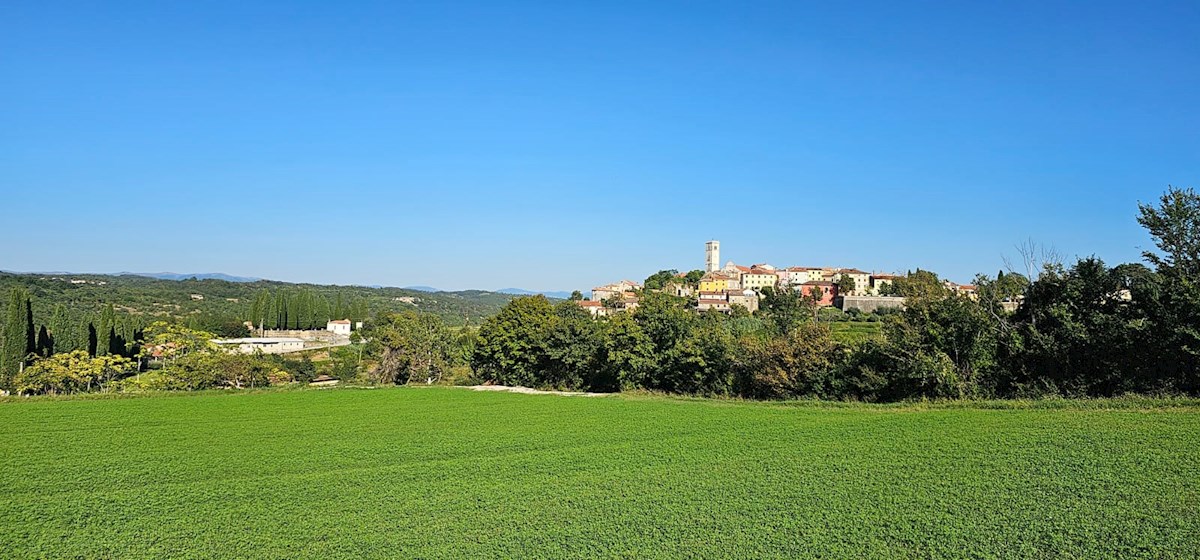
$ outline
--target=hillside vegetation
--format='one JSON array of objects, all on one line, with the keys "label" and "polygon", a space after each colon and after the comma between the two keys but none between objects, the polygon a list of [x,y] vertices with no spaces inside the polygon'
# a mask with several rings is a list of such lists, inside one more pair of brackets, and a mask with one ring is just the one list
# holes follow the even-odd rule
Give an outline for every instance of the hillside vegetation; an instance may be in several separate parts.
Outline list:
[{"label": "hillside vegetation", "polygon": [[484,291],[428,292],[398,288],[380,288],[289,283],[273,281],[235,282],[214,279],[198,280],[163,280],[145,277],[72,274],[22,274],[0,273],[0,293],[8,293],[12,287],[23,287],[32,297],[35,324],[47,324],[56,305],[62,304],[81,321],[90,316],[98,316],[107,304],[114,304],[118,316],[141,320],[142,326],[158,319],[180,321],[193,327],[218,332],[230,325],[250,320],[255,300],[266,290],[272,294],[303,294],[322,300],[332,319],[339,297],[342,302],[344,319],[357,312],[359,321],[377,313],[413,309],[439,316],[449,325],[476,324],[494,314],[515,296]]},{"label": "hillside vegetation", "polygon": [[64,400],[42,399],[0,401],[0,548],[8,558],[56,557],[287,558],[552,558],[571,557],[1002,558],[1187,558],[1200,554],[1200,493],[1194,481],[1200,472],[1200,410],[1187,402],[1057,401],[1057,407],[896,406],[779,404],[626,396],[592,398],[484,393],[452,388],[391,388]]}]

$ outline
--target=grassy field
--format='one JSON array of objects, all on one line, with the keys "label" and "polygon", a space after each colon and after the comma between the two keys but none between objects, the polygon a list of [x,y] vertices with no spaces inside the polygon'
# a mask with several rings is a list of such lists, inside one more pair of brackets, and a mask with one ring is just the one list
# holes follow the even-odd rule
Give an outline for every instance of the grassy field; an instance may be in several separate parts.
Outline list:
[{"label": "grassy field", "polygon": [[839,342],[848,343],[854,343],[863,341],[869,339],[882,339],[883,336],[882,323],[876,322],[846,322],[831,322],[823,324],[829,327],[832,337]]},{"label": "grassy field", "polygon": [[1200,410],[1192,404],[1060,403],[1056,406],[891,406],[749,403],[628,396],[592,398],[474,392],[462,389],[399,388],[164,396],[117,399],[41,400],[0,402],[0,550],[3,557],[189,557],[346,558],[483,557],[752,557],[901,558],[905,557],[1194,558],[1200,555]]}]

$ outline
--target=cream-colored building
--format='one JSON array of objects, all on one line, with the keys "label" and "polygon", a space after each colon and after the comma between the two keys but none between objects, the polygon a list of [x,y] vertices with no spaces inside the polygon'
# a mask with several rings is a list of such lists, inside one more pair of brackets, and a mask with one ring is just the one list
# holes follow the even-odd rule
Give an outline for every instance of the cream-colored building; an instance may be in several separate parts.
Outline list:
[{"label": "cream-colored building", "polygon": [[617,294],[623,294],[642,288],[639,283],[628,280],[623,280],[618,282],[596,287],[592,289],[591,300],[596,301],[603,301],[608,299]]},{"label": "cream-colored building", "polygon": [[871,277],[870,273],[851,268],[839,269],[834,276],[832,281],[836,283],[843,277],[849,277],[854,283],[854,288],[853,292],[839,295],[867,295],[871,293]]},{"label": "cream-colored building", "polygon": [[752,270],[741,275],[741,287],[745,289],[760,290],[767,287],[775,287],[779,278],[773,271],[769,271],[758,269]]},{"label": "cream-colored building", "polygon": [[871,274],[871,295],[880,295],[886,287],[895,285],[894,283],[898,276],[889,274]]},{"label": "cream-colored building", "polygon": [[605,307],[601,301],[589,300],[580,300],[576,302],[580,307],[589,312],[592,317],[598,317],[607,316],[610,310]]}]

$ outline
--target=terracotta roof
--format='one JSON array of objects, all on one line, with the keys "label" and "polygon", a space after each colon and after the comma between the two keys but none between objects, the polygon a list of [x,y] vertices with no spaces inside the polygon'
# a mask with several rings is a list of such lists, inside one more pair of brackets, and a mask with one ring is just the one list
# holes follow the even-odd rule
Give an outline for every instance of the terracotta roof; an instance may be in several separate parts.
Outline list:
[{"label": "terracotta roof", "polygon": [[832,286],[834,283],[827,281],[810,281],[802,284],[803,285],[811,285]]},{"label": "terracotta roof", "polygon": [[604,304],[600,301],[588,300],[581,300],[576,302],[576,303],[582,307],[600,307]]},{"label": "terracotta roof", "polygon": [[839,272],[847,274],[853,274],[870,275],[867,272],[860,270],[852,268],[847,268],[845,269],[841,269]]},{"label": "terracotta roof", "polygon": [[347,319],[343,319],[345,320],[333,320],[329,321],[329,323],[336,324],[351,324],[351,321]]}]

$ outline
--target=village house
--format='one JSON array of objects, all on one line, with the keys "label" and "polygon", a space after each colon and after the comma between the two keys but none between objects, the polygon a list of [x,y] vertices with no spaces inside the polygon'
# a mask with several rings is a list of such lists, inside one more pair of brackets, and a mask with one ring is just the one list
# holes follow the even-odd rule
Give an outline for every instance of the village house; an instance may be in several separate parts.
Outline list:
[{"label": "village house", "polygon": [[747,289],[760,290],[767,287],[775,287],[778,281],[778,277],[774,272],[761,269],[753,269],[750,271],[742,274],[740,279],[742,288]]},{"label": "village house", "polygon": [[602,302],[593,300],[580,300],[576,302],[580,307],[589,312],[592,317],[601,317],[609,315],[609,310],[604,306]]},{"label": "village house", "polygon": [[844,295],[866,295],[871,292],[870,275],[869,273],[853,268],[847,268],[845,269],[839,269],[832,281],[836,283],[843,277],[848,277],[854,282],[854,290]]},{"label": "village house", "polygon": [[756,312],[759,308],[759,293],[752,289],[744,289],[742,290],[728,290],[725,292],[726,298],[732,309],[732,305],[740,305],[748,311],[752,313]]},{"label": "village house", "polygon": [[633,291],[642,288],[639,283],[628,280],[623,280],[618,282],[596,287],[592,289],[591,299],[594,301],[603,301],[609,299],[615,295]]},{"label": "village house", "polygon": [[871,275],[871,295],[880,295],[888,286],[893,286],[895,281],[899,277],[896,275],[875,273]]},{"label": "village house", "polygon": [[716,311],[726,313],[730,312],[730,305],[725,292],[700,292],[697,302],[697,310],[702,311]]},{"label": "village house", "polygon": [[721,292],[728,289],[737,289],[742,287],[737,276],[733,276],[722,273],[708,273],[703,276],[699,283],[698,292]]},{"label": "village house", "polygon": [[335,334],[345,336],[350,336],[351,332],[351,321],[347,319],[341,320],[331,320],[327,322],[326,330]]},{"label": "village house", "polygon": [[819,294],[820,299],[817,300],[817,305],[823,307],[832,306],[837,295],[837,286],[833,282],[827,281],[810,281],[795,287],[805,298],[813,298],[815,294]]},{"label": "village house", "polygon": [[689,298],[693,296],[696,290],[686,282],[686,273],[675,274],[675,278],[664,285],[662,292],[678,297]]}]

